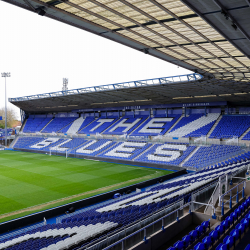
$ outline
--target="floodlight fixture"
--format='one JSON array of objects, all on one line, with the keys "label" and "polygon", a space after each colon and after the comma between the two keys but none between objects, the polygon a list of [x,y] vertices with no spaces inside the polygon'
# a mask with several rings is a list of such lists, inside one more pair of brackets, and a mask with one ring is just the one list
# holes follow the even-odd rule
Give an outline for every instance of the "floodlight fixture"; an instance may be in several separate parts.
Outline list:
[{"label": "floodlight fixture", "polygon": [[2,75],[0,76],[5,77],[11,77],[11,73],[9,72],[4,72],[0,74]]},{"label": "floodlight fixture", "polygon": [[63,78],[63,84],[62,91],[65,92],[68,90],[68,78]]}]

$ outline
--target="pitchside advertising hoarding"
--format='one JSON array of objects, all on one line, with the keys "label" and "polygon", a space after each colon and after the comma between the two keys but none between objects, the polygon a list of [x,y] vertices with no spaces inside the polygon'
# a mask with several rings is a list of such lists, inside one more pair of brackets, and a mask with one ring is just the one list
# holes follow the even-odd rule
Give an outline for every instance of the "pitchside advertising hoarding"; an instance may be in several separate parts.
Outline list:
[{"label": "pitchside advertising hoarding", "polygon": [[2,120],[2,116],[0,116],[0,120]]}]

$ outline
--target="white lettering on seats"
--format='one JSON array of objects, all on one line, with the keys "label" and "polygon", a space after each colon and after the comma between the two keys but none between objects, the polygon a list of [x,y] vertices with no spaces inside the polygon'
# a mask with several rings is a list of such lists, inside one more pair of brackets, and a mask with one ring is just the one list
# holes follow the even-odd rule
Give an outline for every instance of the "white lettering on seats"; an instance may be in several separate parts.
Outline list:
[{"label": "white lettering on seats", "polygon": [[108,141],[96,148],[91,150],[89,149],[85,149],[92,145],[98,142],[98,140],[94,140],[92,141],[91,141],[84,146],[80,148],[77,151],[76,149],[76,153],[83,153],[90,154],[95,152],[103,148],[112,143],[112,141]]},{"label": "white lettering on seats", "polygon": [[147,143],[139,142],[124,142],[105,154],[107,156],[117,157],[128,158],[131,156],[136,148],[140,148],[144,147]]},{"label": "white lettering on seats", "polygon": [[165,123],[170,122],[174,119],[172,118],[152,118],[143,128],[138,131],[140,133],[157,133],[157,134],[161,133],[163,129],[162,126],[166,125],[165,124]]},{"label": "white lettering on seats", "polygon": [[95,122],[99,123],[91,129],[90,132],[92,132],[99,128],[100,126],[107,122],[111,122],[115,120],[113,119],[99,119],[99,120]]},{"label": "white lettering on seats", "polygon": [[[187,147],[186,145],[161,145],[157,147],[154,154],[151,154],[147,155],[148,160],[157,161],[167,162],[172,161],[180,157],[181,156],[181,152],[180,151],[184,151],[188,148]],[[177,151],[178,149],[179,151]]]},{"label": "white lettering on seats", "polygon": [[68,149],[70,148],[64,147],[60,147],[63,145],[73,140],[71,139],[67,139],[67,140],[63,142],[58,145],[51,148],[49,149],[53,150],[62,151],[62,152],[67,150]]},{"label": "white lettering on seats", "polygon": [[31,148],[35,148],[39,149],[49,146],[51,144],[56,142],[60,140],[60,138],[48,138],[44,140],[29,147]]},{"label": "white lettering on seats", "polygon": [[126,133],[128,131],[142,119],[140,118],[136,119],[134,122],[130,123],[125,123],[128,119],[129,118],[125,119],[124,119],[121,121],[116,125],[112,128],[111,128],[109,132],[113,132],[114,131],[118,128],[120,127],[124,127],[125,129],[124,128],[123,133]]}]

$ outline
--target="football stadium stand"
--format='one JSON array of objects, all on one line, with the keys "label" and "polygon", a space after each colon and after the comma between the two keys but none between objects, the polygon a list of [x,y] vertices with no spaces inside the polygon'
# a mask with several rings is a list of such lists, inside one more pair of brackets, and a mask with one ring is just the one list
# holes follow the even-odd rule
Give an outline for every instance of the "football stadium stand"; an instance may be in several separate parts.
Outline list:
[{"label": "football stadium stand", "polygon": [[[67,139],[58,137],[50,137],[46,138],[40,137],[30,137],[22,136],[24,137],[18,137],[13,149],[40,152],[67,152],[72,156],[78,157],[79,155],[92,156],[97,156],[102,158],[119,159],[131,161],[152,163],[156,164],[173,165],[179,166],[187,157],[188,159],[183,166],[194,170],[201,169],[240,154],[244,151],[241,146],[221,145],[203,145],[197,146],[186,143],[177,143],[173,142],[163,143],[156,143],[144,141],[134,141],[130,140],[121,142],[109,139],[97,139],[91,140],[84,138],[71,138]],[[195,148],[198,150],[194,152]]]},{"label": "football stadium stand", "polygon": [[23,132],[29,133],[33,133],[40,132],[51,120],[51,118],[28,118],[26,122],[24,129],[23,127]]},{"label": "football stadium stand", "polygon": [[51,122],[47,124],[45,128],[40,131],[43,133],[48,133],[57,132],[59,131],[68,125],[72,123],[77,119],[73,117],[55,117]]},{"label": "football stadium stand", "polygon": [[233,136],[240,137],[250,126],[250,116],[236,116],[238,115],[232,116],[234,115],[229,116],[225,115],[227,116],[223,116],[222,118],[210,136],[210,138],[232,138]]},{"label": "football stadium stand", "polygon": [[208,147],[206,146],[200,146],[196,152],[195,153],[183,166],[195,166],[195,168],[201,168],[206,166],[209,162],[226,160],[230,157],[235,154],[240,154],[242,151],[241,147],[237,146],[221,145],[212,145]]},{"label": "football stadium stand", "polygon": [[[57,207],[0,224],[0,228],[5,234],[0,237],[0,249],[7,250],[97,250],[101,249],[124,250],[221,250],[237,249],[249,250],[250,224],[250,91],[250,39],[249,35],[250,9],[249,0],[170,0],[130,1],[120,0],[106,1],[92,0],[88,1],[46,0],[3,0],[3,1],[38,14],[43,17],[62,22],[111,40],[191,71],[191,74],[88,87],[22,97],[10,98],[9,101],[21,109],[22,129],[10,146],[14,150],[52,154],[163,169],[176,171],[169,175],[134,185],[132,191],[125,187],[118,197],[105,193],[73,203],[79,205],[75,212],[64,214],[67,205]],[[42,214],[50,214],[51,221],[41,226]],[[22,232],[18,231],[5,233],[23,226]],[[92,71],[99,75],[98,68]],[[29,223],[40,223],[33,226]]]},{"label": "football stadium stand", "polygon": [[[181,137],[186,138],[207,136],[219,117],[220,120],[213,130],[209,138],[216,139],[229,139],[235,137],[240,138],[250,127],[250,116],[244,115],[224,115],[220,117],[220,113],[209,113],[207,114],[201,113],[199,114],[193,114],[185,116],[181,116],[180,114],[163,117],[155,116],[153,117],[137,115],[133,116],[113,117],[115,116],[95,118],[91,116],[85,118],[81,117],[55,117],[54,119],[50,118],[28,118],[23,129],[23,133],[34,133],[39,132],[46,133],[81,134],[92,134],[115,135],[120,135],[141,136],[145,137],[152,136]],[[249,138],[250,131],[241,139],[246,140]]]},{"label": "football stadium stand", "polygon": [[[115,237],[118,242],[124,230],[145,220],[150,222],[152,216],[163,211],[175,211],[178,220],[178,206],[187,206],[195,211],[197,193],[209,192],[209,196],[201,204],[211,206],[213,219],[218,217],[218,210],[210,201],[221,180],[226,176],[229,184],[240,172],[245,173],[250,165],[250,152],[247,146],[239,141],[248,141],[250,125],[250,116],[237,114],[225,115],[220,111],[220,107],[216,107],[212,110],[199,108],[192,108],[185,110],[178,108],[169,111],[155,107],[154,112],[143,111],[115,112],[72,112],[50,115],[32,115],[24,121],[23,131],[17,136],[12,148],[16,150],[41,153],[65,155],[72,157],[84,158],[137,165],[169,169],[188,169],[191,173],[127,195],[122,195],[119,199],[109,200],[99,204],[78,210],[72,214],[62,215],[57,218],[57,223],[50,223],[42,226],[38,225],[22,234],[18,233],[10,237],[0,238],[0,249],[16,250],[21,249],[47,250],[52,249],[69,249],[73,250],[82,249],[103,249],[105,239]],[[249,211],[250,199],[246,199],[241,206],[245,208],[243,217],[239,221],[239,216],[232,219],[237,208],[225,219],[215,227],[211,226],[211,221],[206,219],[174,243],[168,250],[187,249],[208,249],[212,246],[219,250],[227,248],[241,241],[237,238],[238,233],[245,234],[247,221],[245,212]],[[231,145],[231,138],[237,138],[237,143]],[[232,223],[237,223],[237,228],[232,228]],[[144,235],[144,243],[148,239]]]}]

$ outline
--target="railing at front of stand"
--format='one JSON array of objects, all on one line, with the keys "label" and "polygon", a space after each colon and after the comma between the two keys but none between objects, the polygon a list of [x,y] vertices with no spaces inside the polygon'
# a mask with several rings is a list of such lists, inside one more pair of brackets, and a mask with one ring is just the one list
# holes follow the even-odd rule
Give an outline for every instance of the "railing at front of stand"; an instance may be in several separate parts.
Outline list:
[{"label": "railing at front of stand", "polygon": [[[246,181],[244,180],[228,191],[219,197],[219,205],[221,208],[221,216],[224,216],[224,209],[226,204],[229,204],[229,208],[232,209],[233,198],[234,199],[236,196],[236,204],[240,203],[239,202],[240,193],[241,195],[242,193],[242,198],[246,197],[245,196],[245,190],[244,192],[246,185]],[[227,195],[231,195],[230,196],[229,200],[225,200],[225,196]],[[233,195],[233,191],[235,191],[236,189],[236,193],[237,194]],[[232,183],[233,182],[229,183],[232,184]],[[232,177],[235,178],[237,177]]]},{"label": "railing at front of stand", "polygon": [[[204,141],[200,141],[196,139],[195,141],[189,138],[181,137],[169,137],[166,135],[160,137],[156,136],[125,136],[127,137],[116,135],[109,135],[99,134],[97,135],[93,134],[89,135],[83,134],[73,134],[47,133],[19,133],[18,136],[23,137],[39,137],[46,138],[50,137],[71,138],[75,138],[96,139],[111,139],[117,141],[125,141],[130,140],[137,141],[137,140],[154,143],[176,142],[177,143],[187,143],[191,145],[192,146],[208,146],[217,144],[220,145],[235,145],[239,146],[243,149],[249,149],[249,147],[247,147],[245,143],[236,143],[228,144],[227,141],[220,141],[218,144],[217,141],[212,139],[208,141],[207,139],[204,143]],[[199,137],[202,138],[204,137]]]}]

